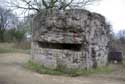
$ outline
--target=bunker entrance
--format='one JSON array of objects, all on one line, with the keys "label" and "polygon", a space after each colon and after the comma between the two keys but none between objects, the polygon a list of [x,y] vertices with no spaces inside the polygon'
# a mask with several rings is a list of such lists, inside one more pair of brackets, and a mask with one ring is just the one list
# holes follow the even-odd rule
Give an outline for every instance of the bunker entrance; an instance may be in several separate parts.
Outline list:
[{"label": "bunker entrance", "polygon": [[62,43],[54,43],[42,42],[38,42],[39,47],[44,48],[54,49],[67,50],[80,51],[82,46],[81,44],[76,44]]}]

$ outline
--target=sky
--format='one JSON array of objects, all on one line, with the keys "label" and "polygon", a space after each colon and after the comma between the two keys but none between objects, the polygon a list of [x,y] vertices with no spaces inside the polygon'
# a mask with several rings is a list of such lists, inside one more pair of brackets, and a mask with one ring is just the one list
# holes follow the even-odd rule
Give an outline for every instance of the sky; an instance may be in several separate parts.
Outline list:
[{"label": "sky", "polygon": [[[120,30],[125,30],[125,0],[102,0],[97,4],[95,4],[88,7],[88,11],[89,9],[90,11],[99,13],[106,17],[106,19],[112,26],[114,32],[116,33]],[[4,0],[0,0],[1,1],[6,1]],[[19,10],[17,13],[20,12]]]},{"label": "sky", "polygon": [[99,2],[99,4],[92,6],[89,8],[90,10],[101,14],[106,17],[106,20],[111,23],[112,27],[113,27],[113,31],[116,33],[120,30],[125,30],[125,0],[101,0],[103,1]]}]

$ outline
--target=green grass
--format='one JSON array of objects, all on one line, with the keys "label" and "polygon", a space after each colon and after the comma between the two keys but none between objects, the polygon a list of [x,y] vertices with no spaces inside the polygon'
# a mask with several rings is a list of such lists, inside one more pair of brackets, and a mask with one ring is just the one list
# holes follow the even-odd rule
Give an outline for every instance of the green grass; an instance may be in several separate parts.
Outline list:
[{"label": "green grass", "polygon": [[30,51],[30,49],[19,49],[14,47],[15,44],[13,43],[0,43],[0,53],[12,53],[16,52],[25,53],[29,53]]},{"label": "green grass", "polygon": [[34,71],[38,72],[42,74],[47,74],[56,75],[60,75],[63,74],[59,71],[55,70],[53,70],[46,68],[43,66],[39,64],[33,63],[32,61],[28,61],[25,65],[25,67]]},{"label": "green grass", "polygon": [[17,53],[15,52],[24,53],[30,53],[30,49],[26,50],[20,49],[9,48],[11,49],[5,48],[0,48],[0,53]]},{"label": "green grass", "polygon": [[5,49],[7,48],[3,49],[5,48],[0,48],[0,53],[8,53],[16,51],[12,49]]},{"label": "green grass", "polygon": [[112,72],[112,69],[109,67],[102,67],[94,69],[87,70],[81,69],[67,69],[63,67],[61,68],[53,69],[49,69],[39,64],[35,63],[31,61],[28,61],[25,65],[28,69],[32,70],[41,74],[57,75],[64,75],[73,77],[80,76],[88,76],[94,74],[107,74]]}]

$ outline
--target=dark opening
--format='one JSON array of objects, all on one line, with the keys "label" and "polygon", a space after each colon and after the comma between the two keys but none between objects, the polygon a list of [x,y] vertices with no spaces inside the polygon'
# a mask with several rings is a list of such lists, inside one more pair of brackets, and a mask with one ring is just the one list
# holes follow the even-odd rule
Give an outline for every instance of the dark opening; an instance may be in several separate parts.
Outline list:
[{"label": "dark opening", "polygon": [[42,42],[38,42],[38,44],[41,48],[45,48],[56,49],[61,49],[65,50],[65,49],[69,50],[80,51],[82,46],[80,45],[82,44],[75,44],[61,43],[52,43]]},{"label": "dark opening", "polygon": [[123,57],[122,56],[122,52],[114,51],[110,52],[108,54],[108,60],[109,62],[118,61],[116,62],[122,63]]}]

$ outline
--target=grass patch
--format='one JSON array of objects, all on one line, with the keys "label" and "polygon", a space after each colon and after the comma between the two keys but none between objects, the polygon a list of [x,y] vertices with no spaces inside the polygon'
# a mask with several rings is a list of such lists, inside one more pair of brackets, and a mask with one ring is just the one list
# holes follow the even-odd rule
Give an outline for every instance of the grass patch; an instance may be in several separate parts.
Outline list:
[{"label": "grass patch", "polygon": [[62,67],[64,68],[50,69],[49,69],[39,64],[35,63],[30,60],[31,61],[28,61],[25,65],[25,67],[29,69],[39,73],[42,74],[57,75],[64,75],[73,77],[80,76],[88,76],[92,74],[104,74],[102,73],[107,74],[112,72],[112,69],[109,67],[104,67],[93,69],[86,70],[84,69],[69,69]]},{"label": "grass patch", "polygon": [[10,49],[5,49],[7,48],[3,49],[5,48],[0,48],[0,53],[5,53],[14,52],[16,50]]},{"label": "grass patch", "polygon": [[0,53],[11,53],[15,52],[26,53],[30,53],[30,49],[18,49],[13,46],[16,44],[12,43],[0,43]]},{"label": "grass patch", "polygon": [[13,52],[17,53],[15,52],[24,53],[30,53],[30,49],[25,50],[21,49],[11,48],[10,49],[6,48],[0,48],[0,53],[15,53]]},{"label": "grass patch", "polygon": [[46,68],[43,66],[39,64],[33,63],[32,61],[28,61],[25,65],[25,67],[32,70],[42,74],[47,74],[56,75],[60,75],[63,74],[59,71],[55,70],[53,70]]},{"label": "grass patch", "polygon": [[30,49],[24,49],[26,50],[22,49],[10,48],[0,48],[0,53],[16,53],[17,52],[21,53],[25,53],[29,54],[30,53]]}]

